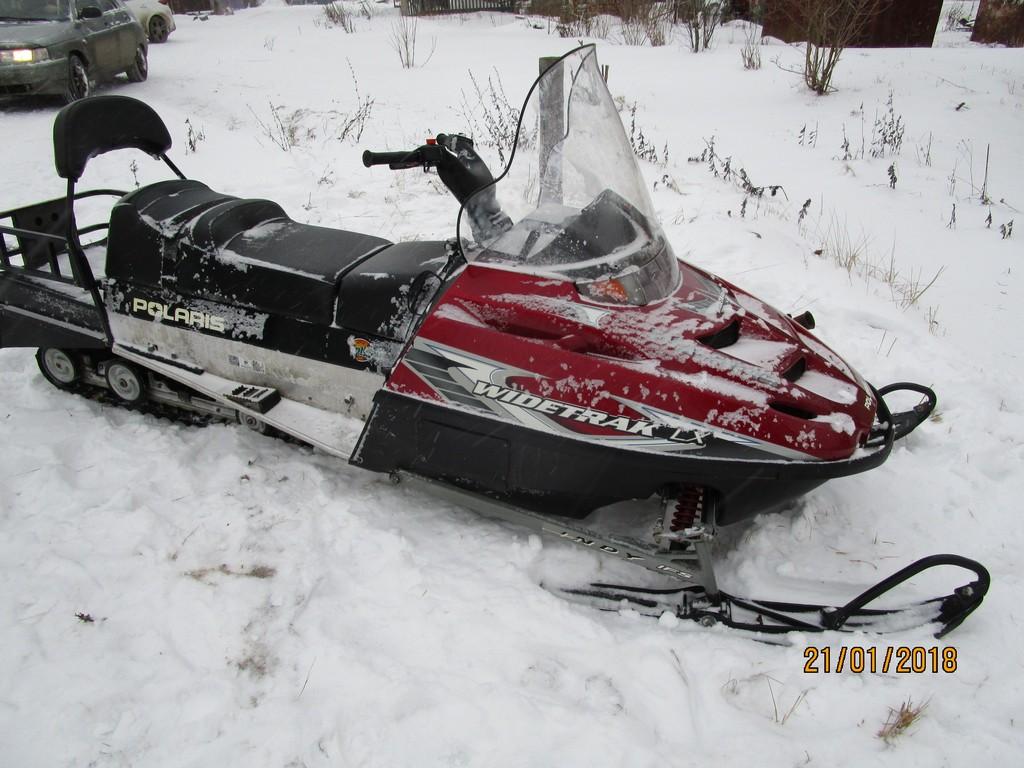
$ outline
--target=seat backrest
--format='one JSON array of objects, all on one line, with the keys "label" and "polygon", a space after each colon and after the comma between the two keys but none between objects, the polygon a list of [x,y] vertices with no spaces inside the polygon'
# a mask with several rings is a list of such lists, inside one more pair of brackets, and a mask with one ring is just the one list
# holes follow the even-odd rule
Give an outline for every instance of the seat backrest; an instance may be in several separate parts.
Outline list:
[{"label": "seat backrest", "polygon": [[146,104],[130,97],[115,95],[102,95],[82,99],[66,106],[58,113],[54,125],[54,154],[57,173],[63,178],[77,181],[84,172],[87,162],[93,157],[116,149],[136,148],[156,157],[162,156],[170,149],[172,142],[166,126],[153,109]]}]

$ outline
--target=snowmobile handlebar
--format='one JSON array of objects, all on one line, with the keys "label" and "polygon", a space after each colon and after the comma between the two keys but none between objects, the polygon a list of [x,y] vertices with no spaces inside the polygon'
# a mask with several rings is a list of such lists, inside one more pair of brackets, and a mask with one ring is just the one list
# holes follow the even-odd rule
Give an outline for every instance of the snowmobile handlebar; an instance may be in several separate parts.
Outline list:
[{"label": "snowmobile handlebar", "polygon": [[[362,156],[362,161],[365,167],[371,167],[377,165],[388,165],[391,170],[399,170],[420,167],[428,168],[436,166],[441,157],[431,157],[432,154],[440,155],[440,148],[435,145],[424,145],[410,151],[388,152],[373,152],[367,149]],[[433,154],[424,150],[435,150]]]},{"label": "snowmobile handlebar", "polygon": [[[475,193],[493,184],[494,178],[485,163],[475,150],[473,140],[461,134],[447,134],[441,133],[414,150],[394,152],[382,152],[364,151],[362,158],[363,166],[387,165],[392,171],[420,167],[426,170],[436,168],[442,181],[460,204],[464,204]],[[486,199],[478,202],[492,214],[500,212],[492,191],[485,194]]]}]

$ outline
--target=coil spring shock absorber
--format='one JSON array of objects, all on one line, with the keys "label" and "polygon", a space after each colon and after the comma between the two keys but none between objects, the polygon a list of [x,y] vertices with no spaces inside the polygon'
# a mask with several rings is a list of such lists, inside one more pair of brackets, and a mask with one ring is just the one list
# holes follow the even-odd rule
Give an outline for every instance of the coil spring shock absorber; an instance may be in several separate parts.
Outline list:
[{"label": "coil spring shock absorber", "polygon": [[694,523],[703,519],[705,487],[688,484],[681,487],[676,499],[672,513],[671,521],[667,521],[669,530],[674,533],[682,533],[685,529],[692,528]]},{"label": "coil spring shock absorber", "polygon": [[668,492],[663,498],[663,511],[657,536],[663,548],[670,548],[673,542],[684,542],[688,540],[695,529],[700,528],[706,519],[708,492],[704,486],[692,484],[684,484]]}]

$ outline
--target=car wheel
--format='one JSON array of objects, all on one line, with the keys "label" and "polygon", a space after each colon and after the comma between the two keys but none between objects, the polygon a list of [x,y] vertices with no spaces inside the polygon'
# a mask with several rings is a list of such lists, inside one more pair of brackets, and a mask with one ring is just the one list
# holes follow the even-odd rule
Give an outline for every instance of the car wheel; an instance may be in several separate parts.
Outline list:
[{"label": "car wheel", "polygon": [[68,70],[67,79],[63,96],[66,103],[71,103],[90,96],[91,85],[86,64],[78,54],[70,54],[68,62]]},{"label": "car wheel", "polygon": [[150,43],[162,43],[166,41],[169,35],[169,28],[166,20],[160,15],[155,15],[150,18],[148,26],[148,35]]},{"label": "car wheel", "polygon": [[139,45],[136,51],[135,57],[133,62],[125,71],[130,82],[142,82],[146,80],[148,75],[148,62],[146,49],[143,45]]}]

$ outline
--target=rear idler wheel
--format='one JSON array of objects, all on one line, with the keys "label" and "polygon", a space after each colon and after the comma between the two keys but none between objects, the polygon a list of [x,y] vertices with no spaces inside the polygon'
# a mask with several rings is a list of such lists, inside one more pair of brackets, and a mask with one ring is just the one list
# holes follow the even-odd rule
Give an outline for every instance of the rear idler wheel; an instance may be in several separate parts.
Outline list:
[{"label": "rear idler wheel", "polygon": [[36,354],[37,365],[45,378],[56,387],[62,389],[70,388],[81,379],[82,371],[81,361],[73,351],[56,348],[40,348]]},{"label": "rear idler wheel", "polygon": [[123,360],[117,360],[108,364],[106,368],[106,378],[109,388],[119,400],[128,405],[136,405],[144,401],[147,396],[147,386],[145,374],[138,366]]},{"label": "rear idler wheel", "polygon": [[263,435],[269,434],[270,428],[268,424],[262,420],[250,414],[238,410],[237,418],[240,424],[257,433]]}]

